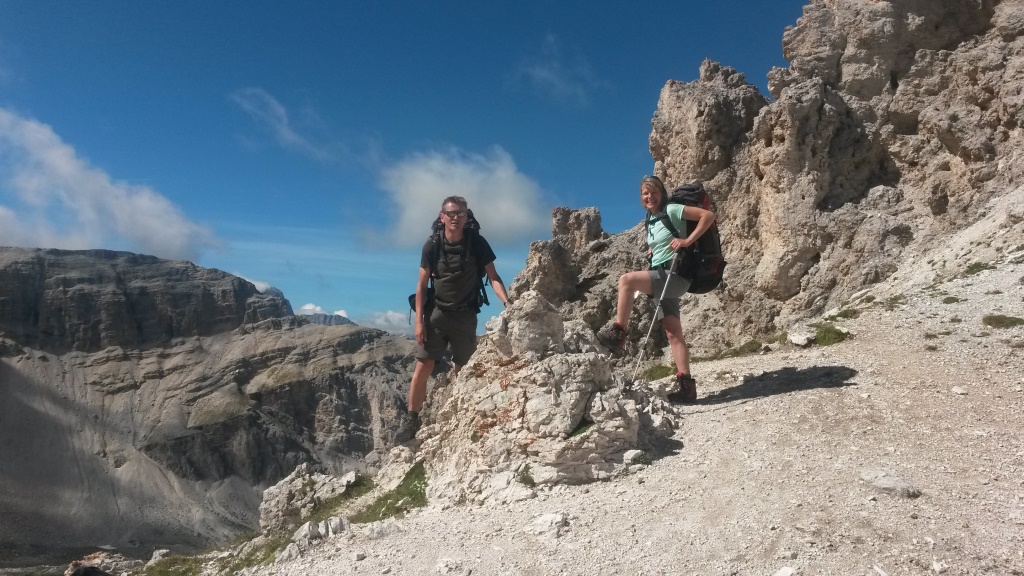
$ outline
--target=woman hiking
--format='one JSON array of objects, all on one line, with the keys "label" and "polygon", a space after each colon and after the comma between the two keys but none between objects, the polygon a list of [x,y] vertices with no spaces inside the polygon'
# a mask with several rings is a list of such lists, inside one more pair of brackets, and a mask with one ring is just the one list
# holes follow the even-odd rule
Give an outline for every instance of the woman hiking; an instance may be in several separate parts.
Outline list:
[{"label": "woman hiking", "polygon": [[[668,399],[673,402],[689,403],[697,401],[696,383],[690,374],[688,349],[683,336],[680,320],[680,297],[687,292],[691,280],[670,270],[676,253],[692,245],[715,221],[714,213],[698,207],[668,202],[669,197],[663,182],[656,176],[645,176],[640,183],[640,200],[646,211],[646,236],[651,264],[650,269],[625,273],[619,279],[615,323],[598,334],[599,340],[612,351],[622,349],[627,337],[626,329],[637,290],[653,297],[658,306],[658,295],[665,294],[660,303],[658,316],[662,321],[677,369],[678,391],[669,394]],[[687,231],[686,220],[697,221],[696,226],[688,236],[679,239],[664,223],[667,218],[677,230]]]}]

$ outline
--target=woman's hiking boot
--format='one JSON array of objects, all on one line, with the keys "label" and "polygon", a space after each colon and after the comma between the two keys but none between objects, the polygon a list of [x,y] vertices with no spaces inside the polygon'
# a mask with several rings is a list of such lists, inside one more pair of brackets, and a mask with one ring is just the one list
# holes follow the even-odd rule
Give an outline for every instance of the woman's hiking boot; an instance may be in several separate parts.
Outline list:
[{"label": "woman's hiking boot", "polygon": [[677,403],[694,403],[697,399],[696,382],[690,375],[680,374],[677,377],[678,390],[667,395],[668,402]]},{"label": "woman's hiking boot", "polygon": [[619,323],[614,323],[609,327],[597,333],[597,337],[599,342],[614,352],[622,349],[625,343],[627,336],[626,330]]}]

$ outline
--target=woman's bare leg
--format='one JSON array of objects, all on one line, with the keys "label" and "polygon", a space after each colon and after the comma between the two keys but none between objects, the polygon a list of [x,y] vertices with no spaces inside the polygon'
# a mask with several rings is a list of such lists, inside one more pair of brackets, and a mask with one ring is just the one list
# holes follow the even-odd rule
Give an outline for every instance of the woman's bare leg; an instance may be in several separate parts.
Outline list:
[{"label": "woman's bare leg", "polygon": [[690,375],[689,358],[688,349],[682,333],[680,321],[678,317],[672,316],[665,316],[662,321],[667,336],[678,373]]},{"label": "woman's bare leg", "polygon": [[616,322],[624,328],[627,326],[637,291],[650,295],[652,290],[652,284],[650,276],[647,271],[635,271],[621,275],[618,285],[618,294],[616,316]]}]

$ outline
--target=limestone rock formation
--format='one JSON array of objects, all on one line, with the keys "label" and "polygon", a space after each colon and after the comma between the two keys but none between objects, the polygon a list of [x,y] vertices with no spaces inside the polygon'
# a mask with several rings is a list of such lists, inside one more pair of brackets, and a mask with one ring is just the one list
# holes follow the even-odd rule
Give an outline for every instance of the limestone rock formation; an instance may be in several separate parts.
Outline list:
[{"label": "limestone rock formation", "polygon": [[[909,0],[811,0],[796,25],[785,32],[782,46],[790,68],[773,70],[769,76],[772,103],[734,69],[706,60],[694,82],[669,81],[662,89],[649,140],[655,171],[670,186],[700,179],[713,196],[728,263],[725,286],[710,295],[685,299],[684,328],[699,352],[717,351],[755,336],[784,331],[801,318],[835,307],[855,292],[892,276],[900,266],[926,260],[955,231],[966,228],[992,210],[993,202],[1022,185],[1024,144],[1024,4],[1018,0],[952,0],[944,3]],[[540,291],[553,303],[596,328],[610,319],[611,293],[619,272],[644,266],[633,246],[640,240],[637,228],[606,239],[591,208],[577,212],[559,208],[552,241],[533,244],[526,272],[513,284],[513,294],[530,288]],[[962,272],[972,262],[940,262],[934,267],[936,276],[951,277]],[[973,259],[989,261],[991,247],[983,245]]]},{"label": "limestone rock formation", "polygon": [[[647,265],[641,225],[612,237],[602,230],[600,214],[594,207],[576,210],[560,207],[553,211],[552,240],[532,242],[524,269],[509,286],[509,293],[515,299],[520,299],[526,293],[532,291],[557,308],[563,321],[579,320],[595,331],[614,314],[618,276],[625,272],[642,268]],[[651,321],[651,313],[642,304],[638,304],[630,322],[634,341],[626,349],[630,352],[635,351],[636,334]]]},{"label": "limestone rock formation", "polygon": [[310,323],[327,326],[332,326],[351,325],[355,323],[347,317],[335,314],[315,313],[317,314],[306,314],[302,315],[303,318],[308,320]]},{"label": "limestone rock formation", "polygon": [[286,300],[261,296],[244,280],[186,263],[104,251],[68,252],[0,248],[0,439],[0,516],[0,547],[46,544],[51,550],[80,545],[204,546],[258,528],[260,493],[304,463],[331,472],[354,469],[369,451],[385,451],[394,443],[393,423],[403,409],[414,343],[378,330],[355,326],[318,326],[294,316],[278,317]]},{"label": "limestone rock formation", "polygon": [[290,315],[290,306],[284,298],[260,294],[254,285],[238,277],[213,269],[201,268],[189,262],[164,260],[150,256],[103,250],[75,251],[48,249],[1,248],[0,253],[0,331],[24,345],[57,353],[69,351],[95,352],[113,346],[137,348],[166,344],[175,338],[210,335],[234,329],[243,324]]},{"label": "limestone rock formation", "polygon": [[645,387],[630,388],[624,379],[613,376],[612,363],[591,330],[582,320],[563,321],[557,309],[538,292],[528,291],[491,323],[473,359],[450,381],[435,389],[424,417],[425,425],[419,436],[424,441],[417,454],[428,472],[428,499],[439,502],[505,502],[533,498],[535,487],[588,482],[612,477],[627,472],[637,459],[636,450],[657,450],[676,425],[663,396]]},{"label": "limestone rock formation", "polygon": [[275,534],[298,526],[302,518],[309,517],[317,508],[328,501],[345,493],[357,480],[356,471],[351,471],[342,476],[322,474],[311,471],[308,464],[304,463],[297,467],[284,479],[264,491],[260,509],[260,530],[266,534]]}]

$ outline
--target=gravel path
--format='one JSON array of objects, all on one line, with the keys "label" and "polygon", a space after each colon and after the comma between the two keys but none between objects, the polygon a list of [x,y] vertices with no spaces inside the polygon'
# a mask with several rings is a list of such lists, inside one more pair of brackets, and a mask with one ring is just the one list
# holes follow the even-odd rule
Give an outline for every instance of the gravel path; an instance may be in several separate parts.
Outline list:
[{"label": "gravel path", "polygon": [[996,329],[981,321],[989,313],[1024,317],[1024,264],[1011,264],[901,295],[902,302],[888,308],[885,293],[869,304],[859,301],[860,317],[836,321],[855,337],[829,347],[787,348],[762,354],[695,364],[702,402],[679,408],[685,424],[648,468],[615,481],[545,490],[536,499],[509,505],[423,508],[404,518],[355,527],[349,534],[331,537],[296,559],[251,572],[263,574],[594,574],[1024,574],[1024,327]]}]

